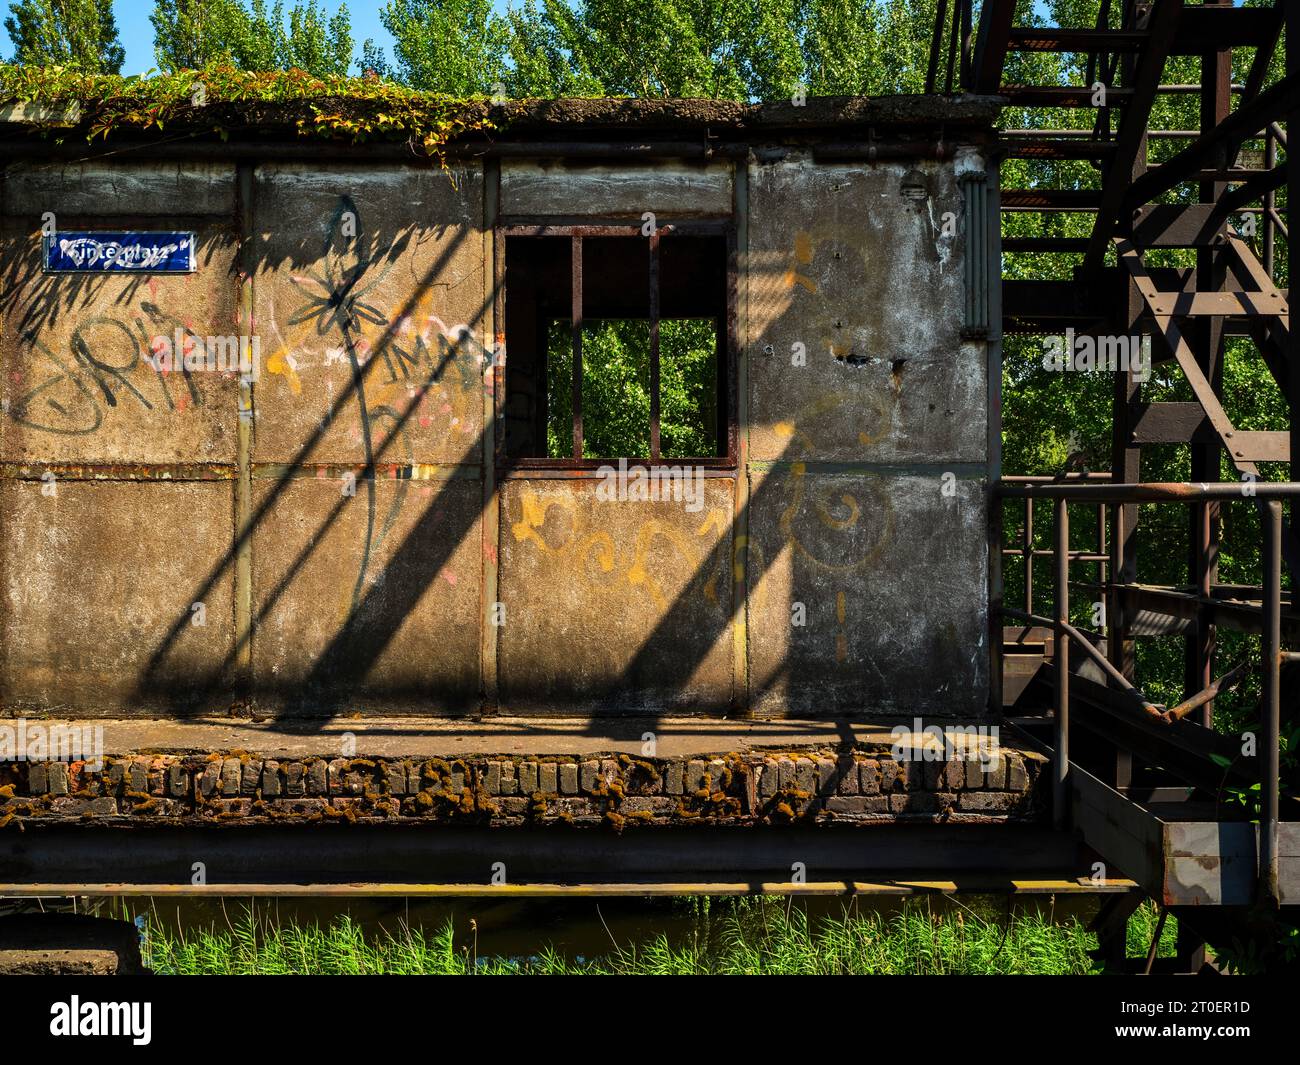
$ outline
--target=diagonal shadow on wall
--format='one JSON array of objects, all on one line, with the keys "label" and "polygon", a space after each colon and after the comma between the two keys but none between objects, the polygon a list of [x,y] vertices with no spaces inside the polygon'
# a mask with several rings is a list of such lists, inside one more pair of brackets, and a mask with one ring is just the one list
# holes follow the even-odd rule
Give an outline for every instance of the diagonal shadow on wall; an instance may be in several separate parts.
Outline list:
[{"label": "diagonal shadow on wall", "polygon": [[[339,321],[352,372],[351,379],[278,476],[271,481],[255,480],[260,495],[247,522],[237,533],[232,544],[193,592],[193,602],[204,602],[221,581],[228,580],[242,554],[251,550],[254,536],[270,522],[276,507],[293,488],[295,470],[304,464],[332,426],[355,403],[361,408],[366,425],[367,451],[364,463],[354,469],[356,496],[342,492],[256,609],[252,632],[265,621],[333,527],[352,507],[365,506],[368,512],[360,567],[347,579],[354,590],[352,608],[342,630],[354,631],[357,616],[375,620],[374,599],[360,595],[376,542],[387,529],[375,530],[379,466],[387,462],[410,462],[410,454],[396,453],[405,439],[404,430],[419,408],[412,402],[404,410],[372,411],[365,406],[365,389],[368,378],[379,371],[402,326],[434,284],[469,231],[463,230],[443,249],[364,358],[358,351],[357,333],[347,316],[349,293],[360,274],[348,275],[331,298],[330,311]],[[153,651],[137,687],[137,697],[148,703],[162,702],[172,714],[186,715],[210,708],[215,698],[257,695],[252,679],[239,664],[252,631],[238,633],[235,644],[218,666],[197,677],[191,671],[179,670],[169,659],[191,619],[187,611],[178,615]],[[438,548],[423,555],[414,569],[429,575],[424,587],[438,574],[453,550],[473,529],[480,511],[466,513],[462,507],[451,522],[438,520],[438,537],[424,541]],[[454,343],[446,343],[419,386],[419,398],[448,372],[457,359],[469,359],[479,366],[489,354],[472,340],[472,333],[462,333]],[[322,685],[332,687],[329,669],[320,669],[290,702],[292,712],[331,713],[323,706],[311,705]],[[485,449],[483,433],[451,465],[478,468]],[[451,480],[447,480],[421,519],[422,524],[453,511],[438,504]],[[370,440],[382,416],[390,423],[383,439]],[[376,582],[392,588],[390,564],[378,573]],[[482,320],[489,304],[485,299],[470,321],[470,330]],[[412,587],[421,583],[416,573],[408,573]],[[406,610],[398,604],[395,625]],[[402,496],[409,482],[398,481]],[[410,566],[410,554],[401,560]],[[360,609],[366,599],[372,607]]]}]

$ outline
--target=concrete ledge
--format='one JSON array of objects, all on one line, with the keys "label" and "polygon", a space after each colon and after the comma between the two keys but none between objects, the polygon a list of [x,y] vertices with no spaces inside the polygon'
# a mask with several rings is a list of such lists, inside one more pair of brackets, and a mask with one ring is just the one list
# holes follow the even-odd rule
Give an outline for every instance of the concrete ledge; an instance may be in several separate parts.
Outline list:
[{"label": "concrete ledge", "polygon": [[105,727],[102,765],[84,760],[0,763],[0,826],[58,822],[123,824],[424,822],[514,826],[558,824],[612,827],[686,823],[751,824],[1035,821],[1043,812],[1044,759],[1034,752],[1005,747],[984,733],[954,731],[943,740],[928,731],[892,733],[882,726],[828,723],[657,723],[658,731],[629,729],[635,740],[543,726],[495,721],[487,724],[441,723],[397,735],[370,722],[306,737],[251,726],[131,722]]},{"label": "concrete ledge", "polygon": [[[935,747],[933,734],[917,728],[917,720],[781,719],[728,719],[701,717],[523,717],[495,716],[481,720],[401,716],[318,720],[247,716],[198,716],[182,720],[171,718],[25,718],[11,710],[9,718],[0,717],[0,727],[101,729],[103,752],[110,756],[136,753],[191,754],[241,749],[272,758],[338,757],[350,743],[353,755],[389,759],[476,755],[595,756],[606,754],[642,755],[649,734],[659,757],[681,757],[731,751],[833,748],[889,748],[895,741],[895,726],[909,730],[905,743],[916,748]],[[978,742],[978,729],[991,730],[992,722],[942,719],[935,723],[948,731],[958,749]]]},{"label": "concrete ledge", "polygon": [[140,956],[138,931],[130,923],[115,919],[97,918],[81,915],[52,913],[48,914],[29,914],[0,918],[0,975],[124,975],[145,973]]}]

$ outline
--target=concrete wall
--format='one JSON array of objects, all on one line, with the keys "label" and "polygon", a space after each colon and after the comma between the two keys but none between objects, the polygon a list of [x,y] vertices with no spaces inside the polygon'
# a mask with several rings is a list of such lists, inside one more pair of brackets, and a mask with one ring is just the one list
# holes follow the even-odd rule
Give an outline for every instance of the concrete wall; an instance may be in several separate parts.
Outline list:
[{"label": "concrete wall", "polygon": [[[753,712],[776,716],[980,714],[987,698],[987,345],[961,337],[963,225],[958,175],[981,161],[817,164],[795,151],[774,162],[610,165],[515,162],[439,170],[393,164],[257,165],[109,162],[62,167],[10,164],[0,194],[0,521],[0,702],[3,712],[73,711],[79,714],[380,714]],[[493,244],[487,218],[554,214],[624,220],[734,217],[739,237],[739,464],[707,477],[703,505],[597,501],[595,481],[555,475],[498,477],[488,462],[493,442]],[[42,276],[38,227],[49,210],[62,228],[195,229],[200,267],[192,276]],[[176,330],[260,337],[262,374],[250,388],[231,373],[160,374],[142,361],[152,337]]]}]

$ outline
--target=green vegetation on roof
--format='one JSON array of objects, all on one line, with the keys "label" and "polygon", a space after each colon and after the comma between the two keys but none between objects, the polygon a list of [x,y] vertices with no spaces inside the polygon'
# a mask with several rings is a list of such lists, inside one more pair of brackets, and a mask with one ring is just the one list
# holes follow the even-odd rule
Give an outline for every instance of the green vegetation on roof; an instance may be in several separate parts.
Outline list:
[{"label": "green vegetation on roof", "polygon": [[[442,94],[416,91],[377,78],[317,77],[300,70],[253,72],[222,64],[171,73],[129,77],[90,73],[65,67],[0,64],[0,105],[35,103],[44,106],[35,116],[36,123],[64,133],[69,125],[85,131],[87,139],[106,138],[116,130],[159,131],[178,126],[187,133],[215,133],[225,138],[233,122],[239,122],[250,104],[276,105],[277,116],[290,122],[300,134],[345,139],[355,142],[384,138],[408,138],[436,157],[447,142],[464,133],[493,128],[485,107],[466,106],[471,101]],[[221,105],[246,105],[237,111]],[[23,118],[33,120],[30,110]]]}]

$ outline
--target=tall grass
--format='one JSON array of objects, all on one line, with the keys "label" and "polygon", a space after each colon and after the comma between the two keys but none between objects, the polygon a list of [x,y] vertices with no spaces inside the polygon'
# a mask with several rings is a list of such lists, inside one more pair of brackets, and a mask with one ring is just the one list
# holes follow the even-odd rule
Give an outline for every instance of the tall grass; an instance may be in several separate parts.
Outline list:
[{"label": "tall grass", "polygon": [[1097,968],[1087,954],[1097,943],[1075,918],[1058,924],[1037,913],[985,916],[969,908],[932,913],[922,905],[911,905],[891,915],[849,910],[835,916],[811,916],[801,907],[777,899],[734,899],[714,902],[685,936],[653,935],[640,942],[614,943],[597,957],[568,957],[541,943],[526,957],[480,956],[473,933],[457,932],[450,921],[432,932],[404,925],[398,931],[367,934],[350,916],[339,916],[328,924],[279,924],[247,908],[226,926],[178,933],[151,919],[145,927],[145,960],[156,972],[171,974],[791,974],[1081,974]]}]

